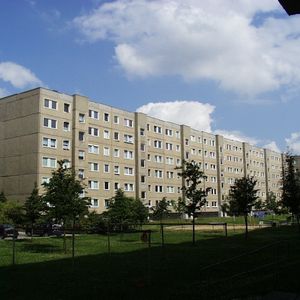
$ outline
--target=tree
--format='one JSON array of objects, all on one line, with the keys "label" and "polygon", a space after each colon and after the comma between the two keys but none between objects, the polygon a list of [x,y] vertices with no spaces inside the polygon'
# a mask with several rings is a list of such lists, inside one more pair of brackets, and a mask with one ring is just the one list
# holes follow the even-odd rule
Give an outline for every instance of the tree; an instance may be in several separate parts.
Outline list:
[{"label": "tree", "polygon": [[298,226],[300,232],[300,225],[299,221],[300,215],[300,177],[299,173],[295,171],[294,164],[294,160],[293,156],[287,152],[285,160],[286,163],[283,169],[282,180],[282,197],[281,201],[283,206],[287,208],[296,218]]},{"label": "tree", "polygon": [[20,225],[23,224],[24,219],[24,215],[23,206],[19,203],[16,201],[6,201],[8,202],[0,203],[0,223],[7,223],[16,225]]},{"label": "tree", "polygon": [[183,200],[185,211],[189,216],[192,216],[193,234],[193,245],[195,245],[195,222],[196,212],[200,210],[206,203],[207,194],[210,188],[204,189],[198,186],[207,178],[201,170],[201,168],[199,164],[192,160],[191,162],[183,161],[182,167],[178,167],[175,169],[179,169],[183,170],[177,174],[182,177],[184,182],[182,187],[184,199]]},{"label": "tree", "polygon": [[7,201],[7,199],[3,191],[1,191],[0,194],[0,203],[3,203]]},{"label": "tree", "polygon": [[275,214],[279,213],[279,204],[277,200],[276,201],[276,196],[273,192],[269,192],[267,195],[267,197],[264,205],[266,209],[272,212]]},{"label": "tree", "polygon": [[[74,233],[75,222],[81,217],[88,214],[88,208],[90,204],[90,198],[81,196],[84,191],[84,187],[80,181],[76,179],[76,175],[74,169],[64,167],[64,160],[60,160],[62,161],[58,161],[59,167],[58,169],[52,172],[52,176],[48,182],[42,183],[45,189],[45,193],[43,199],[48,204],[50,216],[58,221],[63,223],[64,237],[64,249],[66,253],[65,227],[68,222],[72,224],[73,232]],[[73,239],[74,242],[74,236]]]},{"label": "tree", "polygon": [[228,203],[227,202],[223,202],[221,205],[221,208],[222,216],[225,217],[229,211],[230,207]]},{"label": "tree", "polygon": [[125,196],[124,192],[120,189],[118,189],[114,197],[110,199],[108,211],[103,214],[109,219],[109,221],[122,231],[124,230],[124,225],[132,223],[136,224],[137,223],[141,224],[147,220],[148,214],[148,210],[139,199],[135,199],[130,197]]},{"label": "tree", "polygon": [[170,212],[168,200],[167,202],[166,197],[162,197],[164,198],[160,201],[158,203],[154,209],[153,207],[153,218],[156,219],[160,220],[162,223],[163,218]]},{"label": "tree", "polygon": [[39,194],[39,190],[38,189],[37,184],[35,181],[34,187],[32,191],[30,196],[26,199],[24,207],[25,211],[25,217],[26,221],[30,223],[31,227],[31,236],[33,236],[33,227],[36,222],[40,219],[42,215],[46,210],[46,206],[42,198]]},{"label": "tree", "polygon": [[255,188],[257,181],[252,177],[247,176],[236,180],[234,185],[230,187],[229,196],[229,203],[231,212],[238,215],[243,215],[245,220],[245,236],[247,240],[248,234],[248,214],[251,212],[252,208],[256,203],[258,198],[257,193],[258,190]]}]

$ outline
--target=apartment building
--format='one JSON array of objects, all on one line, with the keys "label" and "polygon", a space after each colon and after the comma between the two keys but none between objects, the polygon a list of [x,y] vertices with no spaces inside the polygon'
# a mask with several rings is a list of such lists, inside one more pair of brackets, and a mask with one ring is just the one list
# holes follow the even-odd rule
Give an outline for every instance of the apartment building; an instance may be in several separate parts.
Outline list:
[{"label": "apartment building", "polygon": [[182,194],[182,180],[177,173],[176,167],[181,166],[183,160],[193,160],[199,163],[207,178],[202,188],[210,187],[207,204],[203,211],[207,213],[216,214],[220,211],[220,204],[227,199],[230,187],[236,179],[246,175],[257,178],[260,197],[265,200],[268,192],[272,191],[279,198],[282,161],[281,154],[237,141],[230,140],[222,136],[196,130],[188,126],[159,120],[142,113],[129,112],[91,101],[86,97],[78,95],[68,95],[43,88],[38,88],[0,99],[0,188],[9,198],[23,201],[31,192],[35,181],[40,186],[51,177],[51,171],[57,167],[57,161],[64,159],[67,166],[73,166],[86,187],[86,193],[91,199],[91,209],[101,212],[107,208],[108,202],[118,188],[122,188],[128,196],[139,197],[147,206],[153,206],[165,196],[168,200],[177,200]]}]

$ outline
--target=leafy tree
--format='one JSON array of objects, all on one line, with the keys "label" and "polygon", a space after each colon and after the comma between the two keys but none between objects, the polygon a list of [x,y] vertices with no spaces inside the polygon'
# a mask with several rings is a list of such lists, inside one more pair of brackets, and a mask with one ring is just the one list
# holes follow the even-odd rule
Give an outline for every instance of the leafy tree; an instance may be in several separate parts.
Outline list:
[{"label": "leafy tree", "polygon": [[76,175],[74,169],[64,167],[64,160],[60,160],[62,161],[58,161],[59,167],[58,169],[52,172],[52,176],[48,182],[43,183],[45,190],[44,201],[48,204],[51,217],[55,219],[59,222],[63,222],[64,238],[64,248],[66,253],[65,227],[68,222],[72,224],[73,231],[74,233],[75,222],[81,217],[88,214],[88,207],[90,204],[90,199],[87,197],[81,197],[82,193],[84,192],[84,188],[81,182],[76,179]]},{"label": "leafy tree", "polygon": [[36,182],[30,196],[26,199],[24,207],[25,211],[25,217],[26,221],[30,223],[31,227],[31,236],[33,236],[33,227],[34,225],[41,217],[46,210],[46,206],[44,201],[43,201],[41,196],[39,195],[39,191]]},{"label": "leafy tree", "polygon": [[24,220],[24,215],[23,206],[19,203],[16,201],[6,201],[8,202],[0,203],[0,223],[7,223],[16,225],[20,225],[23,224]]},{"label": "leafy tree", "polygon": [[140,224],[140,225],[146,222],[148,218],[149,214],[149,210],[145,206],[139,199],[134,199],[133,203],[133,213],[134,219],[133,217],[134,222],[136,222]]},{"label": "leafy tree", "polygon": [[279,213],[279,204],[277,200],[276,201],[276,196],[273,192],[269,192],[267,195],[267,197],[264,205],[267,210],[271,211],[275,214]]},{"label": "leafy tree", "polygon": [[201,168],[199,164],[192,160],[191,162],[183,161],[182,167],[178,167],[175,169],[181,169],[181,172],[177,174],[182,177],[184,181],[183,188],[182,187],[184,197],[182,205],[184,205],[185,211],[189,216],[192,216],[193,234],[193,245],[195,245],[195,222],[196,212],[200,210],[206,203],[207,192],[211,189],[207,187],[206,191],[198,186],[207,178],[201,170]]},{"label": "leafy tree", "polygon": [[223,217],[225,217],[229,211],[230,207],[228,203],[227,202],[223,202],[221,205],[221,210]]},{"label": "leafy tree", "polygon": [[234,185],[230,187],[229,196],[229,200],[230,210],[236,215],[243,215],[245,220],[245,237],[248,238],[248,214],[251,212],[252,208],[256,203],[258,198],[257,193],[258,190],[255,188],[257,181],[252,177],[247,176],[236,180]]},{"label": "leafy tree", "polygon": [[164,198],[160,201],[158,203],[154,209],[153,207],[153,218],[156,219],[160,220],[162,223],[163,218],[170,212],[168,200],[167,202],[166,197],[162,197]]},{"label": "leafy tree", "polygon": [[282,197],[281,201],[283,206],[289,209],[289,210],[296,218],[298,226],[300,232],[300,225],[299,221],[300,215],[300,178],[299,173],[296,172],[294,166],[294,159],[292,155],[288,153],[285,160],[286,163],[283,169],[282,180]]},{"label": "leafy tree", "polygon": [[3,203],[7,201],[7,199],[3,191],[1,191],[0,194],[0,203]]}]

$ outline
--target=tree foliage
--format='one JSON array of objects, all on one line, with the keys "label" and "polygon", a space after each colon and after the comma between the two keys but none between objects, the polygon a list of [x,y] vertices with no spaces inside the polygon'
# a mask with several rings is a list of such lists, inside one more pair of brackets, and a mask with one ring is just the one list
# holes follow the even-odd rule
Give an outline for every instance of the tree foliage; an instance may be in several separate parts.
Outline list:
[{"label": "tree foliage", "polygon": [[146,221],[148,216],[148,210],[139,199],[133,199],[135,198],[125,196],[125,193],[120,189],[118,189],[114,197],[110,199],[110,203],[109,206],[108,211],[103,214],[109,219],[110,223],[115,224],[122,227],[126,224],[132,224],[142,223]]},{"label": "tree foliage", "polygon": [[230,187],[229,195],[229,199],[230,211],[235,215],[243,215],[245,219],[245,228],[246,226],[245,235],[247,239],[248,233],[248,215],[251,211],[253,206],[257,203],[258,196],[257,195],[257,190],[255,188],[257,181],[252,177],[247,176],[239,179],[236,179],[234,185]]},{"label": "tree foliage", "polygon": [[3,191],[1,191],[0,194],[0,203],[3,203],[7,201],[7,199]]},{"label": "tree foliage", "polygon": [[153,218],[158,220],[162,221],[163,218],[167,216],[170,211],[169,204],[165,197],[162,197],[164,198],[160,201],[158,203],[154,209],[153,207]]},{"label": "tree foliage", "polygon": [[294,163],[294,159],[292,155],[288,152],[285,159],[285,165],[283,169],[282,180],[282,196],[281,201],[283,206],[287,208],[292,214],[296,216],[297,222],[300,231],[299,217],[300,219],[300,177],[299,173],[295,171]]},{"label": "tree foliage", "polygon": [[58,161],[59,168],[52,172],[52,176],[48,183],[43,183],[45,190],[44,201],[48,204],[51,217],[62,223],[66,226],[66,222],[70,221],[74,222],[81,217],[88,213],[88,207],[90,204],[90,199],[87,197],[83,197],[81,196],[84,190],[82,183],[76,179],[75,171],[71,168],[64,168],[64,161]]},{"label": "tree foliage", "polygon": [[274,213],[274,214],[278,214],[280,210],[279,209],[279,204],[276,198],[276,196],[273,192],[269,192],[267,195],[267,197],[264,204],[265,209]]},{"label": "tree foliage", "polygon": [[23,206],[19,203],[16,201],[6,201],[8,202],[0,203],[0,223],[5,223],[17,225],[22,225],[24,221],[24,213]]},{"label": "tree foliage", "polygon": [[185,212],[190,216],[192,216],[193,224],[193,244],[195,244],[195,222],[196,212],[201,210],[202,207],[206,204],[206,200],[207,194],[210,188],[205,189],[199,186],[205,181],[206,177],[202,171],[200,166],[197,162],[193,161],[187,162],[189,161],[183,161],[182,167],[176,167],[182,171],[177,174],[183,178],[183,189],[182,187],[184,197],[183,198],[183,203],[180,205],[184,205]]}]

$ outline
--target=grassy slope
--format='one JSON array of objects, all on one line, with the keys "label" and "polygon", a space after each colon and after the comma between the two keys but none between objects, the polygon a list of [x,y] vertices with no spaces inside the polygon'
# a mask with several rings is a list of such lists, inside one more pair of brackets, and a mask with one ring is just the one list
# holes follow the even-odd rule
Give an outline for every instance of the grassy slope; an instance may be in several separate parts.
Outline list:
[{"label": "grassy slope", "polygon": [[[69,254],[65,255],[62,251],[62,241],[58,238],[37,238],[32,241],[17,241],[17,266],[7,266],[10,262],[10,241],[0,241],[0,264],[4,265],[0,269],[0,299],[147,299],[197,299],[230,298],[234,296],[252,293],[263,293],[273,289],[277,289],[300,292],[298,285],[299,277],[300,242],[298,234],[294,228],[288,227],[262,229],[251,233],[249,240],[245,241],[244,236],[240,234],[232,235],[227,238],[215,233],[198,233],[197,240],[197,246],[193,247],[190,242],[191,232],[166,232],[166,244],[164,248],[160,247],[159,231],[153,234],[151,249],[141,242],[138,233],[115,236],[111,238],[112,255],[107,255],[107,236],[77,236],[76,241],[76,258],[73,265]],[[253,250],[278,241],[282,241],[259,251],[206,269],[207,266]],[[248,270],[252,270],[265,264],[270,264],[278,262],[265,268],[243,275],[231,277],[235,274]]]}]

